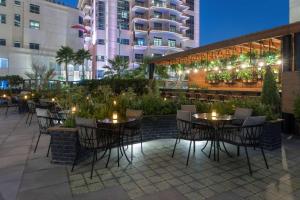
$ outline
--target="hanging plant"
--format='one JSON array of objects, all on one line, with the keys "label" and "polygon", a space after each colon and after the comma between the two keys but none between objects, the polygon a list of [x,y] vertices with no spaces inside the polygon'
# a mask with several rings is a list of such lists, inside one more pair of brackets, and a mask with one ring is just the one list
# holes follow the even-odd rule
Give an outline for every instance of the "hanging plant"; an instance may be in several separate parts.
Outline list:
[{"label": "hanging plant", "polygon": [[244,69],[240,71],[239,71],[237,75],[237,79],[241,80],[245,83],[248,83],[246,82],[250,83],[255,82],[257,79],[257,73],[252,69]]},{"label": "hanging plant", "polygon": [[207,72],[206,79],[207,81],[212,84],[216,84],[219,83],[220,79],[220,77],[219,73],[215,72],[209,72],[208,74]]},{"label": "hanging plant", "polygon": [[280,55],[279,52],[274,51],[270,51],[268,52],[264,52],[261,57],[264,59],[266,65],[270,66],[271,65],[275,65],[278,60],[280,59]]},{"label": "hanging plant", "polygon": [[221,79],[225,82],[223,83],[227,83],[229,84],[233,83],[236,78],[236,74],[232,71],[233,72],[229,71],[223,71],[220,75]]}]

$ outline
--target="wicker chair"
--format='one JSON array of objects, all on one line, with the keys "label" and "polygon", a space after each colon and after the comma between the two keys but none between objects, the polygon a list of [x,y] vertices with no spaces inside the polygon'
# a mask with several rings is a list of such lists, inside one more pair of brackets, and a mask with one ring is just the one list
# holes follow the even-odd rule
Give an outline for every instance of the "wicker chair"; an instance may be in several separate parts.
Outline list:
[{"label": "wicker chair", "polygon": [[248,153],[248,147],[253,147],[254,149],[259,148],[260,148],[267,169],[269,168],[264,151],[262,141],[262,137],[264,124],[266,120],[266,116],[257,116],[255,117],[249,117],[246,119],[241,127],[224,127],[222,131],[221,138],[222,141],[235,145],[239,146],[244,147],[247,159],[248,166],[250,174],[251,176],[252,174],[252,170],[250,160]]}]

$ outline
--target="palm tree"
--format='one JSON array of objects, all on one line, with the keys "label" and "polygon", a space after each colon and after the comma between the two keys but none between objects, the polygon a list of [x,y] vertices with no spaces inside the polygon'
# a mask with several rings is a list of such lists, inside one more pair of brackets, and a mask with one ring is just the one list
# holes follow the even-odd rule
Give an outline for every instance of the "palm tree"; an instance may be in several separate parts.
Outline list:
[{"label": "palm tree", "polygon": [[65,65],[66,79],[66,83],[68,83],[68,64],[73,60],[74,56],[73,50],[70,47],[66,46],[61,46],[61,48],[57,51],[56,56],[56,62],[61,65],[63,62]]},{"label": "palm tree", "polygon": [[129,63],[127,62],[129,61],[119,56],[114,56],[116,57],[112,60],[109,59],[108,61],[110,65],[111,66],[104,66],[105,69],[109,69],[107,70],[109,71],[105,72],[105,75],[113,76],[115,73],[119,79],[120,78],[128,68]]},{"label": "palm tree", "polygon": [[88,61],[91,57],[91,54],[89,53],[90,52],[84,49],[80,49],[74,54],[74,58],[75,64],[81,65],[82,67],[82,78],[84,81],[85,77],[85,70],[84,63],[87,58]]},{"label": "palm tree", "polygon": [[[36,90],[42,86],[42,88],[43,88],[47,87],[49,80],[53,79],[53,78],[55,75],[55,69],[50,67],[50,68],[45,65],[40,65],[36,63],[33,63],[32,66],[32,73],[30,72],[25,72],[25,75],[31,79],[35,80],[35,84]],[[41,85],[38,88],[38,82],[39,80]]]}]

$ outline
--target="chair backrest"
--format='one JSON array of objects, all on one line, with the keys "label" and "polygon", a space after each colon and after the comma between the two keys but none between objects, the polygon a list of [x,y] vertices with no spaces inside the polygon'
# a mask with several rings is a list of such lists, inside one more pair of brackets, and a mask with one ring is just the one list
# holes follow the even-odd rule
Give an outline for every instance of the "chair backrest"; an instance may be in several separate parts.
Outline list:
[{"label": "chair backrest", "polygon": [[50,117],[49,111],[46,109],[36,108],[36,113],[37,117],[40,130],[43,130],[44,131],[51,126],[51,121],[49,117]]},{"label": "chair backrest", "polygon": [[185,134],[189,134],[191,130],[191,123],[192,119],[191,112],[189,111],[178,110],[177,113],[176,120],[177,118],[177,129],[181,132],[179,133]]},{"label": "chair backrest", "polygon": [[126,117],[131,118],[131,117],[134,118],[142,118],[143,114],[143,112],[144,111],[140,110],[126,109]]},{"label": "chair backrest", "polygon": [[35,113],[35,104],[32,100],[28,100],[27,103],[29,111],[29,112],[34,113]]},{"label": "chair backrest", "polygon": [[253,146],[258,146],[260,143],[263,132],[264,123],[266,122],[266,116],[255,116],[253,117],[248,117],[244,122],[242,126],[240,138],[241,138],[242,142],[244,145]]},{"label": "chair backrest", "polygon": [[78,131],[79,141],[81,146],[86,148],[93,149],[98,147],[97,129],[97,125],[96,120],[76,117],[75,119],[76,125],[77,129],[78,127]]},{"label": "chair backrest", "polygon": [[197,112],[196,105],[181,105],[181,110],[184,111],[188,111],[192,113],[196,113]]},{"label": "chair backrest", "polygon": [[234,114],[234,121],[233,119],[232,124],[237,125],[242,125],[245,119],[246,119],[252,115],[253,110],[248,108],[243,108],[237,107]]}]

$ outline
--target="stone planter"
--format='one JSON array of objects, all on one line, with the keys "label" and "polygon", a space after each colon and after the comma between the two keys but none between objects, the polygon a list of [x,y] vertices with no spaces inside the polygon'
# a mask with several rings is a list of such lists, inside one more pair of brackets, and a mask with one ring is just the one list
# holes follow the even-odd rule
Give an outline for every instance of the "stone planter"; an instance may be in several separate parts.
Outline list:
[{"label": "stone planter", "polygon": [[262,139],[264,148],[268,150],[272,150],[276,149],[281,148],[282,138],[281,139],[282,128],[282,124],[283,120],[282,119],[278,119],[276,120],[267,122],[264,127],[263,137]]},{"label": "stone planter", "polygon": [[52,160],[51,162],[59,164],[72,164],[74,160],[79,146],[78,141],[78,137],[77,130],[78,129],[74,128],[53,127],[52,127],[48,129],[48,131],[51,136],[51,148]]}]

